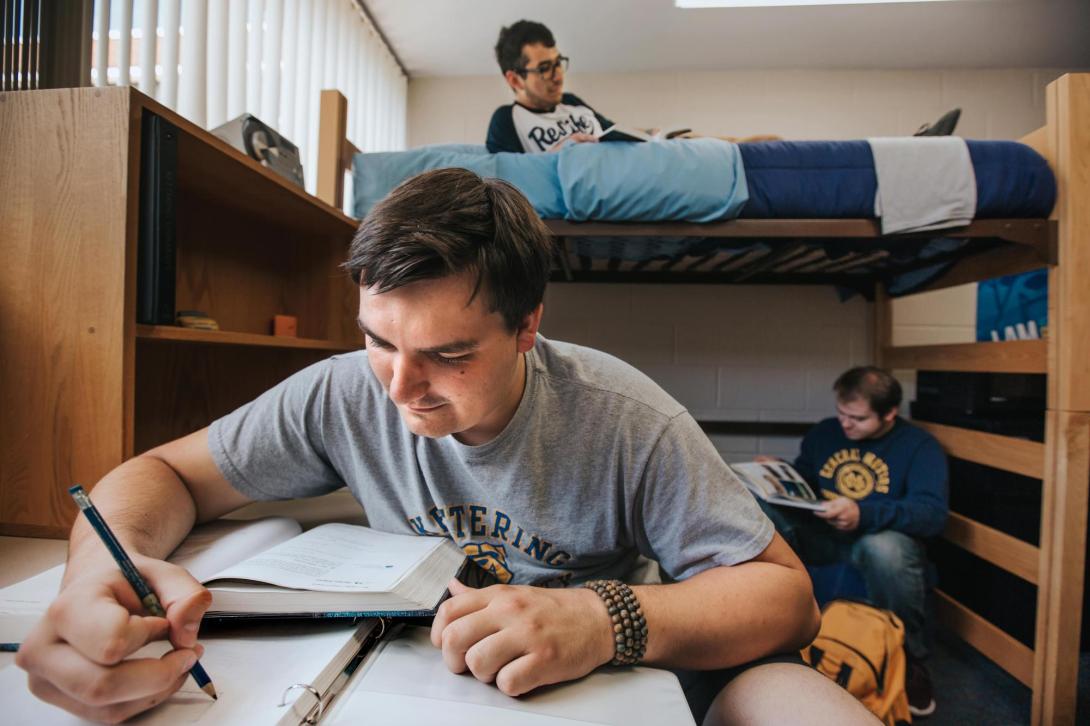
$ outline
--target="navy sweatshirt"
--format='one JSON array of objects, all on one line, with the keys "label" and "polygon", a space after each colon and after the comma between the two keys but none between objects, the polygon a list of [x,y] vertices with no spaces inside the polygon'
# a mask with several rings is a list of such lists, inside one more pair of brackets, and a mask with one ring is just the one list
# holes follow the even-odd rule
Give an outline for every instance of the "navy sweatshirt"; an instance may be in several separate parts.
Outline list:
[{"label": "navy sweatshirt", "polygon": [[946,458],[937,440],[925,431],[900,418],[889,432],[880,438],[856,441],[847,438],[836,418],[829,418],[817,424],[803,439],[800,453],[794,465],[801,475],[827,498],[844,496],[856,501],[860,510],[859,531],[867,533],[890,529],[919,537],[936,536],[943,531],[948,511],[948,472]]}]

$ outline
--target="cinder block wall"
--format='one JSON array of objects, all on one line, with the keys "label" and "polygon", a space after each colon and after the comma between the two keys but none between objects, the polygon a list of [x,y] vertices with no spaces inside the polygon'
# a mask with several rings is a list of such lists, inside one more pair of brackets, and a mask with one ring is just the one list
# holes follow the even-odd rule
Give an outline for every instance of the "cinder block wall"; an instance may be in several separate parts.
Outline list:
[{"label": "cinder block wall", "polygon": [[[871,307],[857,298],[841,304],[832,288],[733,286],[594,285],[553,284],[547,296],[543,334],[604,349],[643,369],[703,420],[813,421],[833,412],[829,389],[836,374],[851,365],[871,362]],[[609,118],[635,126],[689,127],[706,134],[746,135],[771,132],[792,139],[842,139],[881,135],[905,135],[954,106],[964,109],[958,132],[969,138],[1016,138],[1044,124],[1044,87],[1064,69],[881,71],[744,71],[619,74],[580,74],[571,72],[566,86]],[[409,82],[409,146],[436,143],[483,143],[489,118],[496,106],[510,102],[510,93],[499,75],[452,78],[414,78]],[[894,312],[894,341],[899,344],[966,342],[975,337],[975,284],[896,302]],[[729,460],[747,460],[757,453],[792,455],[798,440],[784,437],[715,437],[715,444]],[[913,379],[905,377],[906,394],[913,396]]]}]

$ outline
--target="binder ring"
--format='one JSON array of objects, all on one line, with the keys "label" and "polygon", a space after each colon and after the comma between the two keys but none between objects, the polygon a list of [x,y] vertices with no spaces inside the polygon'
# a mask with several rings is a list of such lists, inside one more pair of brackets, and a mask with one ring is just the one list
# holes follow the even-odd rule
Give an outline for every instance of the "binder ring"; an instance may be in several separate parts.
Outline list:
[{"label": "binder ring", "polygon": [[312,718],[306,718],[305,722],[309,724],[316,724],[322,716],[325,704],[322,700],[321,695],[312,685],[303,683],[298,683],[288,686],[283,693],[278,707],[283,707],[288,705],[287,700],[288,694],[295,689],[302,689],[307,691],[315,697],[317,702],[316,704],[317,712]]}]

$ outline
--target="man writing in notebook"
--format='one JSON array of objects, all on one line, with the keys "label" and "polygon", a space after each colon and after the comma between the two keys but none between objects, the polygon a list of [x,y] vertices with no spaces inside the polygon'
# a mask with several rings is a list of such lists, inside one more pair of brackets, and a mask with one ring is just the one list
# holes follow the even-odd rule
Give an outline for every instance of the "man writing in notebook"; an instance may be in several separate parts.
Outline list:
[{"label": "man writing in notebook", "polygon": [[917,717],[926,717],[936,710],[930,678],[923,662],[929,652],[925,635],[927,562],[924,539],[941,534],[948,514],[947,461],[936,438],[898,416],[902,395],[900,383],[886,370],[866,365],[844,372],[834,383],[837,417],[823,420],[806,434],[794,465],[801,475],[828,500],[824,510],[814,513],[761,504],[780,532],[807,564],[852,563],[862,574],[871,602],[896,613],[905,625],[905,649],[908,660],[907,689],[910,711]]},{"label": "man writing in notebook", "polygon": [[[582,676],[603,664],[640,662],[677,669],[701,718],[713,698],[708,722],[797,723],[800,712],[827,723],[870,723],[869,714],[839,687],[801,664],[795,651],[815,635],[819,617],[804,569],[686,411],[646,377],[613,357],[589,349],[548,340],[537,333],[551,257],[551,238],[523,196],[505,183],[449,168],[410,179],[377,205],[358,230],[347,266],[360,288],[359,321],[367,349],[314,364],[205,429],[136,457],[101,479],[91,495],[168,609],[166,619],[141,616],[138,603],[85,524],[74,526],[65,585],[18,655],[36,695],[82,716],[116,721],[150,707],[178,688],[194,655],[200,617],[209,604],[208,592],[183,570],[161,561],[193,527],[253,501],[314,496],[348,486],[363,505],[371,526],[386,531],[446,536],[505,583],[478,590],[453,582],[430,633],[452,671],[467,672],[512,696]],[[123,660],[148,640],[169,637],[177,649],[159,661]],[[668,584],[641,584],[640,556],[658,561]]]}]

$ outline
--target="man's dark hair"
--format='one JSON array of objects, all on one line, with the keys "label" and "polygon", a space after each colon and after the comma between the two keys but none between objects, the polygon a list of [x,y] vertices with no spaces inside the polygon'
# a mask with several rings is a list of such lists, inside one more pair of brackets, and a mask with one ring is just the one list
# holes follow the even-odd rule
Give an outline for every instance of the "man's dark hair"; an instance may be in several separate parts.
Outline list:
[{"label": "man's dark hair", "polygon": [[469,271],[477,276],[470,300],[483,293],[490,312],[499,312],[512,333],[542,301],[550,269],[553,239],[527,200],[515,187],[500,179],[483,179],[469,170],[451,168],[429,171],[405,181],[374,206],[355,234],[345,266],[356,283],[383,293],[417,281],[440,278]]},{"label": "man's dark hair", "polygon": [[873,366],[860,366],[848,370],[837,379],[833,386],[838,399],[845,402],[860,399],[866,400],[873,411],[882,418],[902,402],[902,389],[900,383],[886,370]]},{"label": "man's dark hair", "polygon": [[495,54],[502,74],[509,70],[516,71],[523,70],[527,60],[523,54],[523,47],[527,45],[540,44],[550,48],[556,45],[554,37],[550,30],[544,25],[535,21],[521,20],[508,27],[502,27],[495,48]]}]

